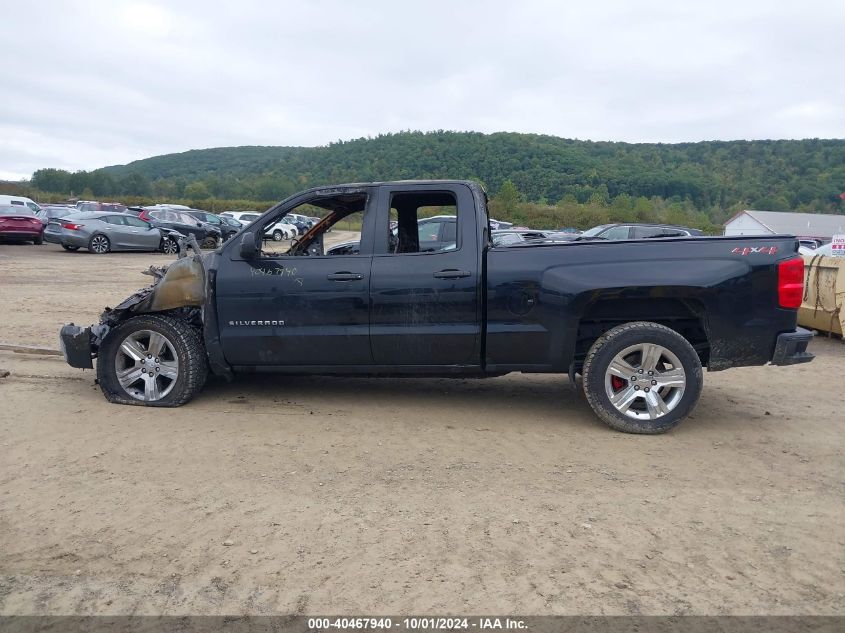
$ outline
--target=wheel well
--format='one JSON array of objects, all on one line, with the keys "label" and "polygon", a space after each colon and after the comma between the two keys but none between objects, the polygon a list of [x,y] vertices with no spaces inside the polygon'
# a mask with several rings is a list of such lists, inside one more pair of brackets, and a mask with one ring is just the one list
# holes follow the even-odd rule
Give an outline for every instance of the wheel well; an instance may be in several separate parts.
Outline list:
[{"label": "wheel well", "polygon": [[654,299],[615,299],[599,300],[591,304],[580,320],[578,329],[574,360],[576,371],[580,372],[581,367],[588,351],[594,342],[607,331],[623,323],[637,321],[645,321],[657,323],[673,329],[689,341],[698,354],[703,366],[707,366],[709,360],[710,348],[706,325],[704,305],[695,300],[664,298]]}]

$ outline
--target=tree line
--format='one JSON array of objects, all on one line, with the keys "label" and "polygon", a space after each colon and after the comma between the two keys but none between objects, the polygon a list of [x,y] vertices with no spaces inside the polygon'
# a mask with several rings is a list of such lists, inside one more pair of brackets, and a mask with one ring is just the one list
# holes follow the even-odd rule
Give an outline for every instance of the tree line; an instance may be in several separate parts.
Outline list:
[{"label": "tree line", "polygon": [[583,225],[583,216],[633,219],[654,218],[663,221],[670,217],[715,226],[741,208],[832,213],[845,213],[845,203],[839,195],[845,190],[845,140],[728,141],[670,144],[641,144],[583,141],[540,135],[509,133],[437,132],[406,132],[333,143],[323,147],[235,147],[198,150],[149,158],[124,165],[73,173],[49,167],[35,172],[30,183],[33,189],[54,194],[111,198],[138,196],[158,200],[184,199],[199,202],[235,199],[258,201],[276,201],[304,188],[330,183],[425,178],[471,179],[481,182],[493,196],[493,207],[500,215],[556,218],[555,224]]}]

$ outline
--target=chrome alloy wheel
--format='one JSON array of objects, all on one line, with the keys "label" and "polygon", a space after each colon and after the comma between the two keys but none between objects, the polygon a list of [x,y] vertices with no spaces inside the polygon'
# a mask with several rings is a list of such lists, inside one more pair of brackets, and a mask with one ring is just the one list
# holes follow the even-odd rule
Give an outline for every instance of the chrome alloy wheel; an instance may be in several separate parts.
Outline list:
[{"label": "chrome alloy wheel", "polygon": [[642,343],[625,348],[613,358],[605,374],[605,389],[610,402],[620,413],[635,419],[655,419],[664,416],[677,407],[681,400],[686,386],[686,376],[682,365],[677,356],[666,348],[652,343]]},{"label": "chrome alloy wheel", "polygon": [[108,239],[104,236],[100,235],[95,235],[91,240],[90,244],[93,251],[98,254],[102,254],[108,252],[109,248],[109,243]]},{"label": "chrome alloy wheel", "polygon": [[172,255],[177,253],[179,249],[178,243],[174,240],[168,237],[163,240],[162,249],[165,254]]},{"label": "chrome alloy wheel", "polygon": [[162,334],[149,330],[141,330],[132,333],[126,337],[120,345],[115,358],[115,370],[118,381],[127,394],[136,399],[148,402],[158,401],[167,396],[173,388],[179,375],[179,363],[173,344]]}]

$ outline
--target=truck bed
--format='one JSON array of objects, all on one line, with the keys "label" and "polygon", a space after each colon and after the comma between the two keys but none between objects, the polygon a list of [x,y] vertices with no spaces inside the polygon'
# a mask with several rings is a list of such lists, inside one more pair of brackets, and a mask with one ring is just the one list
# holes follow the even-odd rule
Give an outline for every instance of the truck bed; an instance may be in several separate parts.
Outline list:
[{"label": "truck bed", "polygon": [[490,371],[577,371],[587,350],[587,342],[618,323],[640,319],[665,323],[684,334],[698,349],[704,364],[711,370],[767,363],[772,357],[778,334],[796,329],[796,311],[779,308],[777,292],[777,263],[797,255],[798,242],[793,236],[740,236],[652,239],[617,241],[589,241],[490,248],[487,252],[485,370]]}]

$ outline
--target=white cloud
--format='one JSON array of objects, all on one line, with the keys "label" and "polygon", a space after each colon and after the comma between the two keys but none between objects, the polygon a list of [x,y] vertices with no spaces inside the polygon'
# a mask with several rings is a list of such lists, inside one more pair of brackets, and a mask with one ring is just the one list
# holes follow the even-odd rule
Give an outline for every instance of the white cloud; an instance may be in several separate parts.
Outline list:
[{"label": "white cloud", "polygon": [[643,1],[567,2],[343,2],[336,0],[219,3],[191,0],[176,2],[102,1],[16,3],[1,9],[8,32],[34,33],[0,55],[0,71],[11,96],[0,101],[0,175],[25,175],[42,166],[87,169],[185,149],[241,144],[310,145],[404,129],[442,129],[533,132],[599,140],[686,142],[703,139],[845,137],[845,88],[841,79],[841,34],[845,28],[845,4],[834,0],[802,3],[712,1],[707,3]]}]

